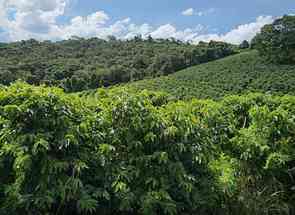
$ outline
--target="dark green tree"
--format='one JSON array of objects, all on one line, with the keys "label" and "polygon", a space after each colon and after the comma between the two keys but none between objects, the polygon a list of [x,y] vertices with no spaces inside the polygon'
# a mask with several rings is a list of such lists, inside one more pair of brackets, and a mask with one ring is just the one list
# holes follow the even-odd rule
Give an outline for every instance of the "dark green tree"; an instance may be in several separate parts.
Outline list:
[{"label": "dark green tree", "polygon": [[244,40],[239,46],[240,49],[246,49],[250,47],[250,45],[248,41],[246,40]]},{"label": "dark green tree", "polygon": [[259,51],[259,53],[267,59],[272,62],[284,64],[295,64],[295,16],[285,16],[276,20],[272,24],[266,25],[262,28],[261,33],[257,34],[255,38],[252,41],[252,46]]}]

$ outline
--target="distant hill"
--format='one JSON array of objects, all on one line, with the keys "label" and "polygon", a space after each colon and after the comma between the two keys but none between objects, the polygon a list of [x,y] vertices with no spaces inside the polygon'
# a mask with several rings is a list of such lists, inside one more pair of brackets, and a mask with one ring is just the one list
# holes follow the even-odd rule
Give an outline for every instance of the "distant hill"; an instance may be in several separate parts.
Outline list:
[{"label": "distant hill", "polygon": [[145,89],[157,91],[164,91],[178,98],[189,98],[193,97],[202,98],[212,98],[217,99],[229,94],[242,94],[250,91],[261,92],[276,94],[295,94],[295,65],[278,65],[265,62],[256,51],[249,51],[215,61],[192,67],[175,73],[168,76],[145,80],[134,82],[127,85],[126,87],[132,90],[140,90]]},{"label": "distant hill", "polygon": [[56,42],[47,41],[39,42],[35,40],[31,40],[5,44],[0,44],[0,84],[8,85],[18,79],[20,79],[34,85],[45,84],[49,86],[57,86],[62,88],[67,92],[74,92],[122,83],[143,79],[147,77],[156,77],[170,74],[188,67],[224,57],[235,53],[235,46],[226,43],[220,42],[201,43],[197,46],[172,39],[167,40],[150,38],[145,40],[139,37],[126,41],[118,40],[110,36],[109,40],[104,40],[96,38],[87,39],[79,38]]}]

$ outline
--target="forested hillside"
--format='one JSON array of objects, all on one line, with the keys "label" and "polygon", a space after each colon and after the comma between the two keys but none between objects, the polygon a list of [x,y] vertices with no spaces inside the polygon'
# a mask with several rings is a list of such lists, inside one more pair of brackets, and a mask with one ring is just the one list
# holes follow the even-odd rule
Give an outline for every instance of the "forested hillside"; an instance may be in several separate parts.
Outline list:
[{"label": "forested hillside", "polygon": [[245,52],[219,60],[192,67],[168,76],[134,82],[125,86],[127,89],[134,90],[140,90],[144,89],[167,92],[177,98],[190,98],[194,97],[201,98],[210,98],[219,99],[226,95],[237,94],[241,94],[249,92],[261,92],[281,95],[286,94],[295,94],[295,65],[281,65],[270,63],[263,58],[259,56],[258,52],[253,50]]},{"label": "forested hillside", "polygon": [[0,84],[8,85],[14,81],[20,79],[34,85],[45,84],[51,86],[58,86],[69,92],[91,89],[114,84],[142,79],[146,77],[153,77],[170,74],[185,68],[202,63],[221,58],[233,54],[235,47],[225,43],[219,42],[201,43],[198,45],[193,45],[172,39],[170,40],[155,40],[151,38],[144,40],[139,37],[129,41],[123,41],[110,37],[108,41],[96,38],[88,39],[77,38],[59,42],[39,42],[35,40],[24,41],[0,45]]}]

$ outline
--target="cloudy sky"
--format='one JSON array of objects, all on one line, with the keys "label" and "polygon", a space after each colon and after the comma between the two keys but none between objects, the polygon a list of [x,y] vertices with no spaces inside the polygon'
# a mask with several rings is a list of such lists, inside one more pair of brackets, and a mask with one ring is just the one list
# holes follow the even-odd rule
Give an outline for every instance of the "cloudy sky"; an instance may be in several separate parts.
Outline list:
[{"label": "cloudy sky", "polygon": [[270,23],[277,17],[287,14],[295,14],[295,5],[294,0],[249,0],[245,1],[229,0],[0,0],[0,42],[16,41],[33,38],[40,40],[59,40],[71,38],[70,36],[107,38],[108,35],[113,35],[122,39],[127,39],[139,34],[146,38],[149,35],[155,38],[167,38],[174,37],[181,40],[197,42],[200,41],[219,40],[238,44],[245,39],[250,40],[260,29],[264,25]]}]

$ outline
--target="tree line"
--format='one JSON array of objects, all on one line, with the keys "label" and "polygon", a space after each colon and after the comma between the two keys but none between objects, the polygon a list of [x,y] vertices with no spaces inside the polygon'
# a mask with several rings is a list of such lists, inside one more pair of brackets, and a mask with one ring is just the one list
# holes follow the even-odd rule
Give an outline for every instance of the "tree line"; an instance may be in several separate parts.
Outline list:
[{"label": "tree line", "polygon": [[45,84],[49,86],[58,86],[69,92],[81,91],[126,82],[138,80],[150,77],[155,77],[170,74],[185,68],[195,65],[224,57],[235,53],[235,47],[229,44],[221,42],[200,43],[199,45],[194,45],[173,39],[154,39],[150,37],[145,40],[138,36],[131,40],[124,41],[111,37],[107,40],[95,38],[88,39],[78,38],[75,37],[69,40],[55,42],[47,41],[41,42],[31,39],[32,40],[4,44],[0,44],[0,84],[8,85],[16,80],[22,80],[35,85]]}]

